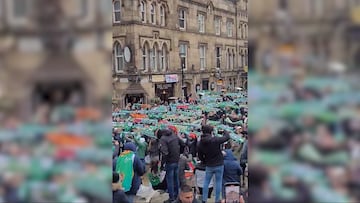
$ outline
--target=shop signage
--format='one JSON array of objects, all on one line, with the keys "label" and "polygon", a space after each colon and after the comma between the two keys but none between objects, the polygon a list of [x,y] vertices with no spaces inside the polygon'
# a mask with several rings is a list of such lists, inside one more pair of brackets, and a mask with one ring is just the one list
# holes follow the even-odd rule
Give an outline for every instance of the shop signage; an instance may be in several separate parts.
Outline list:
[{"label": "shop signage", "polygon": [[178,82],[178,75],[174,74],[170,75],[166,75],[165,78],[166,83],[174,83]]},{"label": "shop signage", "polygon": [[157,84],[156,87],[161,90],[166,90],[172,87],[172,84]]},{"label": "shop signage", "polygon": [[152,82],[157,83],[165,82],[165,78],[164,75],[152,75]]}]

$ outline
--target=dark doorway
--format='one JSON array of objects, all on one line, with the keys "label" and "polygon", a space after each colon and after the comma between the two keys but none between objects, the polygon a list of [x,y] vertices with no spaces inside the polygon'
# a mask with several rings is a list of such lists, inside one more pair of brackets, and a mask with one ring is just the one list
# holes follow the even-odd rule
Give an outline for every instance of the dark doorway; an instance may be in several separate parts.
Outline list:
[{"label": "dark doorway", "polygon": [[155,84],[155,95],[163,102],[168,102],[168,101],[170,97],[174,97],[174,84],[172,83],[165,83],[161,84]]},{"label": "dark doorway", "polygon": [[144,102],[144,94],[127,94],[125,98],[125,106],[130,103],[132,104],[139,103],[143,104]]},{"label": "dark doorway", "polygon": [[250,70],[255,67],[255,63],[256,49],[256,44],[254,42],[250,42],[248,46],[248,69]]},{"label": "dark doorway", "polygon": [[75,82],[66,82],[42,83],[40,82],[35,85],[32,96],[33,100],[33,108],[36,109],[40,105],[46,104],[51,107],[58,105],[69,104],[77,106],[84,105],[85,99],[85,93],[84,88],[81,82],[73,81]]},{"label": "dark doorway", "polygon": [[202,90],[207,91],[209,90],[209,80],[202,80]]}]

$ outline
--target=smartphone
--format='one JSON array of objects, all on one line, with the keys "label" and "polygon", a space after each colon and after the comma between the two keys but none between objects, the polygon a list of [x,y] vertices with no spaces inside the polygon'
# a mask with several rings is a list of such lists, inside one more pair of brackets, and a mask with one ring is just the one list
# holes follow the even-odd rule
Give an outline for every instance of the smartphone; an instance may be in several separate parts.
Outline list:
[{"label": "smartphone", "polygon": [[225,186],[225,202],[228,203],[239,203],[240,201],[241,190],[240,189],[240,183],[236,182],[232,182],[230,183],[226,183]]}]

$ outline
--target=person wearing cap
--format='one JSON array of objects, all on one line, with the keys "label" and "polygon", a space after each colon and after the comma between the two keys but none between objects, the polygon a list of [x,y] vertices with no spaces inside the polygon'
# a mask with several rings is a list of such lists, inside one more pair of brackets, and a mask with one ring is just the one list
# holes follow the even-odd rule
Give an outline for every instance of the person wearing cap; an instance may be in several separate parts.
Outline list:
[{"label": "person wearing cap", "polygon": [[203,125],[202,128],[202,134],[198,149],[199,159],[203,162],[206,167],[206,174],[203,189],[203,193],[202,202],[206,202],[208,198],[208,188],[211,180],[214,175],[215,177],[215,202],[220,202],[221,200],[222,183],[224,167],[224,157],[222,152],[221,145],[229,140],[231,135],[225,130],[222,137],[217,137],[213,136],[214,127],[209,125]]}]

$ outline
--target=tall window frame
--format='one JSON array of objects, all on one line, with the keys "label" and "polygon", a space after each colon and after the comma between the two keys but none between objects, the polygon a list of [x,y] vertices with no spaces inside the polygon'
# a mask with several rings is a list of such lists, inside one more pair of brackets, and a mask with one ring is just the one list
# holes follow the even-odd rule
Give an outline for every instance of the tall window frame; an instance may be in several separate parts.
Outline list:
[{"label": "tall window frame", "polygon": [[153,4],[150,4],[150,20],[151,24],[154,24],[155,26],[156,22],[156,7],[155,3],[151,3]]},{"label": "tall window frame", "polygon": [[199,50],[200,62],[200,70],[205,70],[206,68],[206,45],[203,45],[203,44],[199,46]]},{"label": "tall window frame", "polygon": [[125,67],[125,63],[123,51],[121,44],[119,42],[115,42],[113,46],[113,50],[115,63],[115,72],[118,73],[124,72]]},{"label": "tall window frame", "polygon": [[216,60],[215,67],[220,69],[221,67],[221,47],[217,46],[215,49],[215,58]]},{"label": "tall window frame", "polygon": [[165,23],[166,18],[165,9],[164,5],[160,5],[160,24],[161,26],[165,26],[166,22]]},{"label": "tall window frame", "polygon": [[[188,45],[184,43],[182,43],[182,45],[181,43],[179,47],[179,51],[181,66],[182,64],[183,62],[184,64],[184,70],[187,70],[187,61],[188,49]],[[183,68],[182,66],[181,68]]]},{"label": "tall window frame", "polygon": [[113,22],[116,23],[120,23],[121,21],[121,0],[115,0],[113,3]]},{"label": "tall window frame", "polygon": [[179,26],[180,30],[186,30],[186,10],[182,8],[183,9],[179,9]]},{"label": "tall window frame", "polygon": [[139,14],[140,16],[141,22],[146,23],[146,3],[143,1],[140,2]]},{"label": "tall window frame", "polygon": [[201,13],[198,13],[198,31],[201,33],[205,33],[205,15]]},{"label": "tall window frame", "polygon": [[217,35],[221,35],[221,17],[215,17],[214,22],[215,34]]},{"label": "tall window frame", "polygon": [[228,37],[232,37],[233,35],[233,22],[231,21],[227,21],[227,35]]}]

